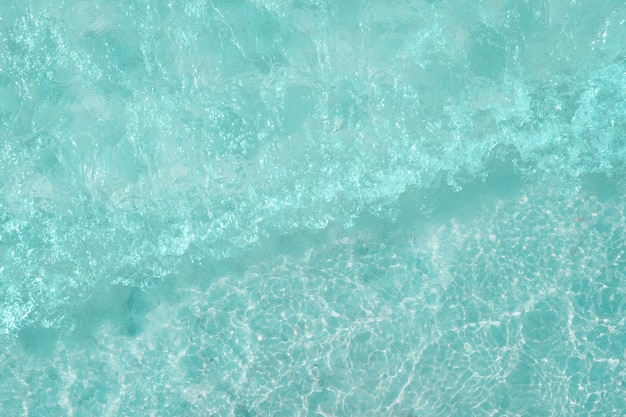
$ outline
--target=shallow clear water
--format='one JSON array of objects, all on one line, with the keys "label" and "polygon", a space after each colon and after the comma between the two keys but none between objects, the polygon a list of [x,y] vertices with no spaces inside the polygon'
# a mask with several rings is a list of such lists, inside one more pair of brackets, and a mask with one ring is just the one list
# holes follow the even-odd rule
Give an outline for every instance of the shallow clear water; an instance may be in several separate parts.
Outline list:
[{"label": "shallow clear water", "polygon": [[621,0],[429,1],[188,1],[68,1],[55,5],[33,0],[24,4],[0,3],[0,396],[3,414],[37,416],[385,416],[605,416],[626,414],[626,6]]}]

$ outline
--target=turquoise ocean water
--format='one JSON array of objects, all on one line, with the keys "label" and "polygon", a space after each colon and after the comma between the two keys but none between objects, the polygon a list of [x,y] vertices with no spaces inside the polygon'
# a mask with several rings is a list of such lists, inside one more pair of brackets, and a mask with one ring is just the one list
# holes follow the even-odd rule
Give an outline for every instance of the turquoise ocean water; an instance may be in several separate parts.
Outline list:
[{"label": "turquoise ocean water", "polygon": [[626,416],[626,3],[622,0],[244,0],[12,1],[0,2],[0,415],[5,416],[486,416]]}]

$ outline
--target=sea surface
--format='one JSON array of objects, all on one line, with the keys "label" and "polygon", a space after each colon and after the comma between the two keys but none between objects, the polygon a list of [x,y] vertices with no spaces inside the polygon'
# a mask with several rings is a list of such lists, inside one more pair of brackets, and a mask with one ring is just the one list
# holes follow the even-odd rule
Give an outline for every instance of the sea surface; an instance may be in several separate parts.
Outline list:
[{"label": "sea surface", "polygon": [[626,3],[622,0],[126,0],[6,1],[0,2],[0,413],[4,416],[225,416],[298,416],[499,417],[626,416]]}]

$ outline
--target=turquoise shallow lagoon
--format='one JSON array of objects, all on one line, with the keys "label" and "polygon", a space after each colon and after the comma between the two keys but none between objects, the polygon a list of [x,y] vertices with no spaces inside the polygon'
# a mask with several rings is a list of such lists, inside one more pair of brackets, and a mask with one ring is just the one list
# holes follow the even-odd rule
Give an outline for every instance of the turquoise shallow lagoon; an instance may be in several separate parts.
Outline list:
[{"label": "turquoise shallow lagoon", "polygon": [[621,0],[466,0],[334,1],[328,0],[64,1],[1,2],[0,8],[0,411],[6,416],[460,416],[626,416],[626,4]]}]

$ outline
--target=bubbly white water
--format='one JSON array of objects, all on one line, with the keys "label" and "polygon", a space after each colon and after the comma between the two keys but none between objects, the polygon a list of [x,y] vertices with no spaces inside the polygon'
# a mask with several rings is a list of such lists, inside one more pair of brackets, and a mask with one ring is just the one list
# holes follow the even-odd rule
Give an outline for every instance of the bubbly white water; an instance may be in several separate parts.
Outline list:
[{"label": "bubbly white water", "polygon": [[183,2],[129,1],[6,2],[0,6],[0,324],[4,364],[27,358],[3,372],[9,386],[0,393],[7,411],[83,415],[93,408],[103,415],[130,415],[144,409],[175,415],[422,415],[585,415],[593,412],[620,413],[623,375],[624,181],[626,154],[626,7],[618,0],[433,1],[197,1]]}]

